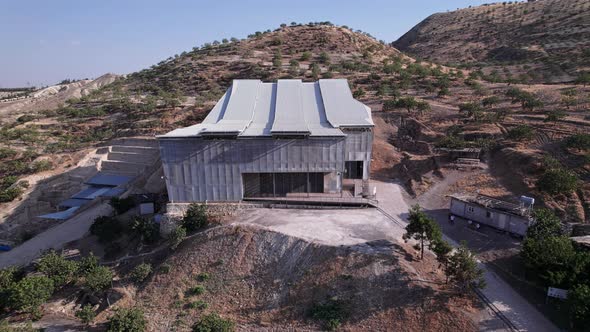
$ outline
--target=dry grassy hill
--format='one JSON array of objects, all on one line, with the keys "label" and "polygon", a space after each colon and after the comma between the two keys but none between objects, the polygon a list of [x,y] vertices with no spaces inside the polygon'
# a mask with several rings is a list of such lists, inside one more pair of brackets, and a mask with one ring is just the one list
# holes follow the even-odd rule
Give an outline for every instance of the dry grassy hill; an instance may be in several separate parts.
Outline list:
[{"label": "dry grassy hill", "polygon": [[[590,176],[587,153],[564,148],[564,139],[572,133],[586,133],[590,124],[588,115],[589,89],[581,85],[519,85],[486,81],[475,71],[452,68],[415,60],[365,34],[329,24],[309,24],[282,27],[276,30],[256,33],[243,40],[232,39],[203,45],[165,60],[149,68],[129,75],[79,98],[71,98],[55,106],[29,105],[16,120],[4,123],[0,130],[0,175],[22,177],[37,171],[27,165],[43,156],[51,158],[54,167],[62,156],[119,137],[157,134],[200,122],[235,78],[246,78],[270,81],[280,78],[299,78],[309,81],[321,78],[347,78],[355,96],[373,109],[377,127],[374,148],[373,177],[389,179],[395,178],[403,182],[412,194],[419,195],[432,184],[432,180],[425,180],[425,175],[439,172],[441,167],[434,158],[434,147],[481,147],[493,154],[489,159],[498,162],[494,169],[505,167],[518,172],[519,178],[507,172],[493,174],[492,179],[508,184],[509,192],[502,194],[508,198],[523,194],[534,195],[572,220],[587,220],[590,216]],[[536,182],[547,167],[541,162],[544,155],[552,155],[579,175],[581,185],[578,191],[565,195],[546,194],[537,190]],[[530,108],[505,94],[514,86],[525,92],[539,105]],[[408,108],[395,104],[399,98],[418,102]],[[502,10],[523,5],[501,5],[487,6]],[[524,136],[510,135],[513,129],[525,131]],[[506,159],[495,152],[510,148]],[[519,162],[521,155],[529,156],[527,164]],[[550,117],[553,111],[563,109],[555,118]]]},{"label": "dry grassy hill", "polygon": [[590,0],[541,0],[525,2],[509,2],[497,3],[431,15],[392,44],[404,52],[440,63],[450,63],[458,65],[472,64],[489,67],[487,72],[498,71],[497,76],[503,79],[516,79],[529,82],[562,82],[571,81],[577,77],[581,71],[588,71],[590,67]]},{"label": "dry grassy hill", "polygon": [[[200,122],[235,78],[271,80],[282,78],[298,78],[309,81],[321,78],[347,78],[356,98],[371,106],[376,125],[371,177],[402,182],[411,194],[419,196],[438,182],[444,181],[445,169],[437,155],[436,148],[482,148],[489,169],[469,178],[455,189],[475,191],[509,199],[525,194],[535,196],[541,204],[555,209],[564,220],[587,222],[590,218],[590,148],[587,134],[590,128],[590,87],[570,84],[555,85],[491,83],[474,71],[453,68],[415,60],[365,34],[326,24],[283,26],[277,30],[254,34],[248,38],[207,44],[167,59],[147,69],[120,78],[88,94],[61,101],[56,105],[31,104],[0,126],[0,178],[13,180],[0,182],[0,195],[17,187],[19,182],[37,172],[59,172],[66,166],[75,165],[80,157],[75,153],[119,137],[156,134]],[[434,285],[426,286],[415,278],[433,271],[434,261],[429,257],[422,265],[406,257],[403,244],[387,257],[359,253],[349,247],[329,248],[273,233],[241,228],[224,227],[207,232],[194,241],[188,241],[167,259],[169,273],[159,272],[144,286],[126,298],[122,305],[138,304],[147,312],[152,330],[189,329],[192,321],[203,312],[191,307],[200,298],[186,295],[189,288],[201,282],[209,291],[202,296],[214,311],[235,319],[244,330],[270,330],[277,325],[285,329],[318,329],[320,322],[307,318],[306,311],[315,304],[333,298],[346,300],[348,315],[343,325],[348,330],[387,330],[394,326],[400,330],[447,330],[462,331],[474,329],[464,303],[455,303]],[[554,170],[565,171],[566,178],[576,177],[577,188],[555,193],[540,190],[537,180]],[[209,280],[197,280],[199,273],[209,273]],[[430,280],[442,281],[441,275],[428,275]],[[567,139],[578,133],[574,146]],[[37,190],[33,184],[25,190]]]},{"label": "dry grassy hill", "polygon": [[[327,322],[312,317],[314,305],[335,305],[342,324],[338,331],[384,331],[392,329],[403,331],[475,331],[477,327],[473,320],[481,308],[473,298],[458,296],[445,283],[441,271],[432,271],[437,262],[430,254],[423,262],[413,259],[414,250],[410,244],[386,242],[379,252],[379,244],[375,244],[375,253],[368,253],[357,246],[328,246],[316,244],[275,232],[240,226],[224,226],[203,233],[185,243],[163,263],[171,268],[169,272],[156,274],[145,287],[138,289],[134,299],[149,318],[149,329],[155,331],[185,330],[200,316],[211,311],[237,322],[239,331],[270,330],[276,331],[291,330],[313,331],[325,330]],[[190,291],[198,284],[205,290],[201,295]],[[190,303],[207,303],[206,308],[193,308]]]}]

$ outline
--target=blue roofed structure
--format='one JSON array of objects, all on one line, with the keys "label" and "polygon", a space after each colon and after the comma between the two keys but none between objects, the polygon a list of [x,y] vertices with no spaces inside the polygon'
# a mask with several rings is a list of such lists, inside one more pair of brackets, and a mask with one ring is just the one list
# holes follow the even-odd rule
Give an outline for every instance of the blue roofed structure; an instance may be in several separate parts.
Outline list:
[{"label": "blue roofed structure", "polygon": [[79,207],[89,203],[90,201],[91,200],[83,199],[71,198],[59,203],[59,208],[64,208]]},{"label": "blue roofed structure", "polygon": [[73,216],[78,209],[81,208],[78,206],[74,206],[76,207],[71,207],[63,211],[47,214],[39,216],[39,218],[57,220],[66,220]]},{"label": "blue roofed structure", "polygon": [[101,196],[112,188],[110,187],[91,186],[83,190],[72,196],[72,198],[78,199],[82,199],[91,200]]},{"label": "blue roofed structure", "polygon": [[84,183],[95,186],[106,186],[115,187],[126,184],[133,179],[129,176],[118,175],[112,174],[107,174],[100,172],[94,176]]}]

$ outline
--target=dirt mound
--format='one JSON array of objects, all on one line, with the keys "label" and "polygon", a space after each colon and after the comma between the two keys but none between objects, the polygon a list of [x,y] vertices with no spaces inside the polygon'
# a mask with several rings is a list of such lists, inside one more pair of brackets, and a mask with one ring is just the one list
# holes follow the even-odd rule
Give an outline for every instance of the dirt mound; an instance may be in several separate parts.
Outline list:
[{"label": "dirt mound", "polygon": [[[203,313],[214,312],[232,319],[244,330],[265,329],[281,330],[286,329],[313,330],[321,329],[320,323],[308,317],[312,305],[330,300],[343,304],[344,316],[342,330],[354,331],[367,330],[377,331],[392,329],[407,331],[427,330],[448,331],[455,330],[468,331],[477,329],[468,315],[475,313],[474,304],[470,299],[452,297],[443,289],[444,279],[436,270],[436,263],[431,256],[420,262],[414,260],[409,246],[385,241],[365,244],[377,248],[368,254],[357,246],[324,246],[274,232],[251,227],[227,226],[213,229],[187,241],[164,263],[170,266],[170,272],[157,274],[137,295],[137,301],[149,317],[150,330],[169,330],[175,327],[190,327]],[[205,301],[208,305],[207,310],[187,309],[187,305],[197,300]],[[207,290],[201,295],[191,295],[186,292],[200,284]],[[430,282],[418,281],[426,279]]]}]

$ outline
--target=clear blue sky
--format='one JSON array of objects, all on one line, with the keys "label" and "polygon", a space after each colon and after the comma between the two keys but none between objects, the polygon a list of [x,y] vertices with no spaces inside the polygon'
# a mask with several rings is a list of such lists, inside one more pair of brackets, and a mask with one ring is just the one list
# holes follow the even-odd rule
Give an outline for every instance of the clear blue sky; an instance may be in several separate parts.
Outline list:
[{"label": "clear blue sky", "polygon": [[66,78],[94,78],[108,72],[121,74],[133,72],[147,67],[175,54],[210,41],[233,37],[242,38],[255,31],[277,28],[281,23],[327,21],[365,31],[388,42],[393,41],[430,14],[490,2],[478,0],[418,0],[406,1],[378,0],[374,1],[270,0],[167,1],[137,0],[132,1],[116,0],[82,1],[62,0],[50,1],[6,0],[0,7],[0,87],[52,84]]}]

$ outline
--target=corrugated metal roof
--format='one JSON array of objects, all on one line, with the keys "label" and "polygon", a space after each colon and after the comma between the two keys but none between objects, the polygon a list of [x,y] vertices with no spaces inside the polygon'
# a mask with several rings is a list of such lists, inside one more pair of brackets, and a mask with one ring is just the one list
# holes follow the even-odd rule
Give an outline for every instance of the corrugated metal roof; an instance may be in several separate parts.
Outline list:
[{"label": "corrugated metal roof", "polygon": [[78,207],[86,204],[90,203],[90,200],[84,199],[71,198],[59,203],[58,207],[67,208],[78,206]]},{"label": "corrugated metal roof", "polygon": [[72,196],[72,198],[77,199],[93,200],[94,199],[105,194],[106,193],[112,188],[110,187],[95,187],[91,186],[91,187],[85,189]]},{"label": "corrugated metal roof", "polygon": [[112,186],[114,187],[125,184],[133,178],[129,176],[116,175],[112,174],[107,174],[100,172],[84,183],[91,185],[104,186]]},{"label": "corrugated metal roof", "polygon": [[275,83],[264,83],[258,80],[234,80],[233,84],[218,102],[201,124],[177,129],[159,137],[189,137],[213,135],[235,135],[241,137],[255,137],[297,133],[312,136],[345,136],[340,127],[353,126],[368,127],[373,125],[369,108],[353,98],[346,79],[330,79],[317,82],[303,82],[299,80],[279,80]]},{"label": "corrugated metal roof", "polygon": [[302,102],[302,93],[301,89],[302,84],[302,80],[279,80],[277,83],[277,94],[275,108],[275,114],[274,121],[272,126],[271,133],[275,134],[288,133],[301,133],[310,134],[304,114]]},{"label": "corrugated metal roof", "polygon": [[248,127],[241,134],[241,136],[271,136],[271,130],[275,117],[275,109],[277,94],[277,88],[276,84],[270,83],[260,83],[258,91],[258,100],[256,104],[252,121]]},{"label": "corrugated metal roof", "polygon": [[66,220],[73,216],[75,213],[79,208],[80,207],[72,207],[66,210],[54,213],[47,214],[39,216],[39,218],[57,220]]},{"label": "corrugated metal roof", "polygon": [[118,197],[126,191],[126,189],[122,188],[111,188],[106,192],[100,195],[103,197]]},{"label": "corrugated metal roof", "polygon": [[330,79],[328,80],[320,80],[319,84],[325,107],[328,121],[335,127],[350,126],[373,126],[373,122],[371,118],[370,109],[365,105],[354,99],[350,90],[346,79]]}]

